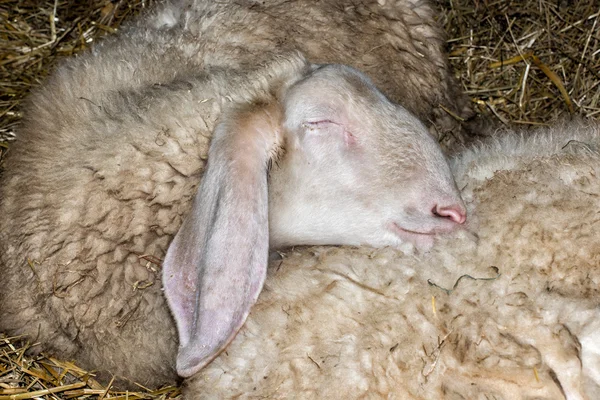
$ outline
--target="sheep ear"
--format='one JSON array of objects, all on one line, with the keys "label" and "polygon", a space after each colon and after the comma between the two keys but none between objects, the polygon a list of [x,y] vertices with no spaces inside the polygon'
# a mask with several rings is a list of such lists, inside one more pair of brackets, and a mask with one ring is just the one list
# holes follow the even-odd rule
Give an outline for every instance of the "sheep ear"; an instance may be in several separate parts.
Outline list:
[{"label": "sheep ear", "polygon": [[177,371],[180,376],[188,377],[200,370],[220,353],[234,337],[245,321],[262,288],[266,275],[268,256],[268,214],[267,171],[272,155],[276,154],[281,136],[281,111],[275,106],[256,106],[249,110],[238,110],[225,116],[214,132],[206,169],[189,214],[169,247],[163,266],[163,286],[168,303],[177,325],[180,345],[177,357]]}]

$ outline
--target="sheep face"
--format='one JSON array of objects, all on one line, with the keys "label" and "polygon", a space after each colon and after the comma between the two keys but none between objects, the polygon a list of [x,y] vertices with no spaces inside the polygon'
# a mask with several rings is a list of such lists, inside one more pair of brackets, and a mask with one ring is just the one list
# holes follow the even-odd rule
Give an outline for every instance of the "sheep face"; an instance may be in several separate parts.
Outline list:
[{"label": "sheep face", "polygon": [[451,231],[465,221],[466,211],[441,150],[420,122],[403,108],[388,101],[363,75],[346,67],[329,65],[318,69],[306,79],[296,84],[288,93],[285,100],[285,156],[275,166],[271,173],[269,187],[269,207],[270,239],[272,247],[302,244],[339,244],[385,246],[409,242],[419,247],[429,247],[436,233]]}]

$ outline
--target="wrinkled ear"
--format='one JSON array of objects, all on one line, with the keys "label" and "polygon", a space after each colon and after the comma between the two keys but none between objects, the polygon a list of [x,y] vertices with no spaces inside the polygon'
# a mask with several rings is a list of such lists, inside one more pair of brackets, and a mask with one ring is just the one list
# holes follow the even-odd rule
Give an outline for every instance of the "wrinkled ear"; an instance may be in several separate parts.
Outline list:
[{"label": "wrinkled ear", "polygon": [[177,371],[180,376],[189,377],[214,359],[234,337],[245,321],[262,288],[266,275],[268,252],[268,216],[267,167],[282,141],[281,126],[282,111],[277,106],[254,106],[227,113],[215,130],[211,144],[207,166],[189,214],[169,247],[163,266],[163,286],[168,303],[177,325],[180,345],[177,357]]}]

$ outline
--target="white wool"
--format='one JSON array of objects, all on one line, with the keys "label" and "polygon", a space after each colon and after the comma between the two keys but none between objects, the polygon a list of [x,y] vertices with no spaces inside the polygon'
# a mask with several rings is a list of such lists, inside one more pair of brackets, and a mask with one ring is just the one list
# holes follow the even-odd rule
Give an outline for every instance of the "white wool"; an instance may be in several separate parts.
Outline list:
[{"label": "white wool", "polygon": [[181,16],[181,7],[176,5],[167,4],[166,6],[159,10],[156,14],[152,16],[148,19],[148,23],[156,29],[165,29],[172,28],[179,23]]}]

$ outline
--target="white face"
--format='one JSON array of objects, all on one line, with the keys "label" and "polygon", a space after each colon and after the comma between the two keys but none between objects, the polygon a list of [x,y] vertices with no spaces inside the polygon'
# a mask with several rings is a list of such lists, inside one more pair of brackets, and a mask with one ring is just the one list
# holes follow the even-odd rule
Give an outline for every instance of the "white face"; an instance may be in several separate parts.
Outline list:
[{"label": "white face", "polygon": [[392,104],[356,72],[325,66],[290,91],[286,104],[286,155],[276,164],[271,172],[269,185],[269,206],[270,240],[273,247],[303,244],[338,244],[384,246],[410,242],[421,248],[427,248],[432,244],[435,234],[451,231],[464,222],[466,211],[441,150],[422,124],[402,107]]}]

